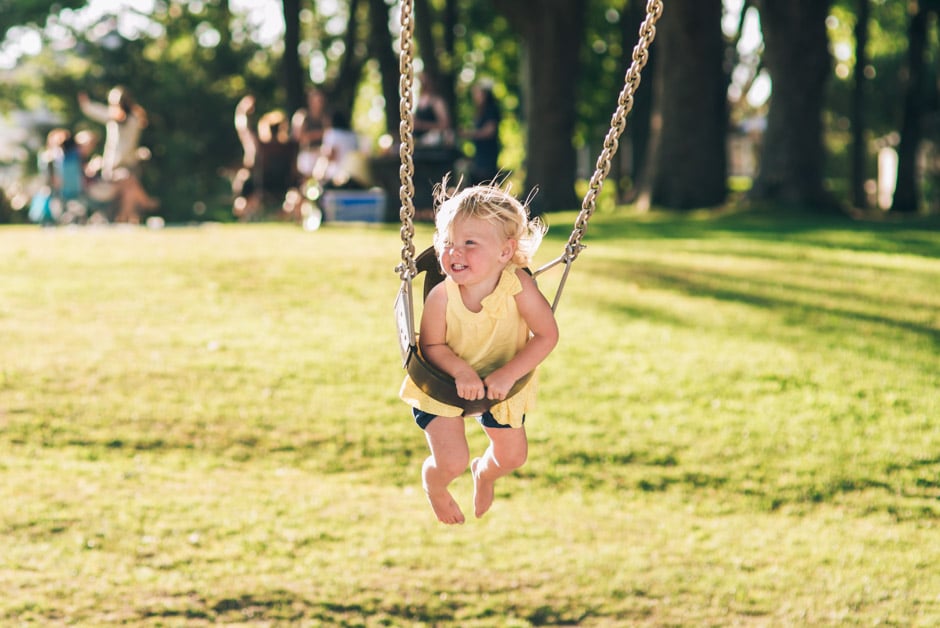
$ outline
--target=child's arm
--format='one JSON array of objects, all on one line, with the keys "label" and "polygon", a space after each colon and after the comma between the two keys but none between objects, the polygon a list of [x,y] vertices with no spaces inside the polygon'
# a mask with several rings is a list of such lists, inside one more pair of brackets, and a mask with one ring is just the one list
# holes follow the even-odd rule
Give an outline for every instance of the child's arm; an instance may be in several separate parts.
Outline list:
[{"label": "child's arm", "polygon": [[529,274],[522,270],[516,270],[517,275],[522,285],[522,291],[515,296],[519,311],[532,333],[532,336],[522,350],[503,366],[485,378],[488,399],[503,400],[516,381],[536,368],[551,352],[557,344],[559,335],[557,324],[550,305]]},{"label": "child's arm", "polygon": [[446,316],[447,294],[443,281],[433,288],[425,301],[420,326],[419,344],[423,355],[430,363],[454,377],[459,397],[469,400],[484,399],[485,391],[483,382],[471,366],[464,360],[455,354],[445,341],[446,335]]}]

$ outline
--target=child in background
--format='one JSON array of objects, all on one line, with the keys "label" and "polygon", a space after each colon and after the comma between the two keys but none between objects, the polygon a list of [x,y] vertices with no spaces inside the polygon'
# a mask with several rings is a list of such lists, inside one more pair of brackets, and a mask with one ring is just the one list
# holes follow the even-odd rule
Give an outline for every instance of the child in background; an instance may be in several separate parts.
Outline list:
[{"label": "child in background", "polygon": [[[527,440],[524,425],[525,413],[534,407],[536,392],[534,377],[520,392],[506,399],[515,382],[536,368],[554,349],[559,335],[552,308],[525,270],[546,231],[540,221],[529,219],[526,207],[496,183],[465,188],[443,202],[437,213],[434,244],[445,279],[427,295],[420,324],[419,349],[426,360],[453,377],[460,397],[469,400],[489,399],[498,402],[478,419],[490,441],[484,454],[470,462],[474,485],[474,515],[482,517],[492,505],[495,481],[523,465],[527,456]],[[434,513],[445,524],[464,523],[464,515],[447,488],[468,466],[469,450],[461,409],[438,402],[422,392],[408,376],[399,395],[412,407],[416,422],[424,431],[431,451],[422,468],[423,485]]]}]

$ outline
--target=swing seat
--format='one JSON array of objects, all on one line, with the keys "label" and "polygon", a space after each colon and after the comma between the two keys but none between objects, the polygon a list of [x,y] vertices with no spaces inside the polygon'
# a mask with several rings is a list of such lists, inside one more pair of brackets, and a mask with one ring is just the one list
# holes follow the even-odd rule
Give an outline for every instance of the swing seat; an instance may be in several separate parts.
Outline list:
[{"label": "swing seat", "polygon": [[[417,346],[417,335],[415,343],[408,346],[405,361],[406,370],[413,381],[423,392],[439,402],[461,408],[464,416],[479,416],[501,401],[490,399],[468,400],[458,396],[455,382],[452,377],[423,358]],[[430,291],[445,278],[440,268],[434,248],[430,246],[414,260],[418,274],[424,273],[423,299],[426,299]],[[518,380],[507,395],[507,399],[519,392],[532,379],[533,371]],[[401,328],[402,317],[398,316],[400,337],[408,337]]]}]

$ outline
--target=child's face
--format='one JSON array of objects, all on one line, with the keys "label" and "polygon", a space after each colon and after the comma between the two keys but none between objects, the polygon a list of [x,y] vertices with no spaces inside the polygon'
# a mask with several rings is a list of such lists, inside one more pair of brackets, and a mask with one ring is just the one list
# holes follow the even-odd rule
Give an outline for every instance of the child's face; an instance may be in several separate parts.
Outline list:
[{"label": "child's face", "polygon": [[452,227],[452,237],[446,244],[441,255],[441,263],[444,273],[458,284],[467,286],[497,281],[501,272],[512,258],[515,250],[515,242],[504,238],[493,223],[477,218],[456,219]]}]

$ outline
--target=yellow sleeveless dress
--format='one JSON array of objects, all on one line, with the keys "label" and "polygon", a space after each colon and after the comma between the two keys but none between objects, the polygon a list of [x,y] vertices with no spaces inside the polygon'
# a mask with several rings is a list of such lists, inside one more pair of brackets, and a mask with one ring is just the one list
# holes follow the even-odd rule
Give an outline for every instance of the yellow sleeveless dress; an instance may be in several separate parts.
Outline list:
[{"label": "yellow sleeveless dress", "polygon": [[[463,304],[458,285],[447,277],[444,281],[448,299],[445,316],[446,326],[445,343],[460,357],[467,361],[482,379],[508,362],[528,341],[530,332],[516,305],[515,296],[523,289],[516,274],[517,266],[509,265],[504,269],[495,291],[483,299],[481,312],[471,312]],[[509,399],[494,405],[490,411],[498,423],[516,428],[522,427],[524,415],[535,407],[537,385],[534,376],[525,387]],[[463,409],[437,401],[426,394],[406,375],[400,391],[400,398],[414,408],[439,416],[460,416]]]}]

